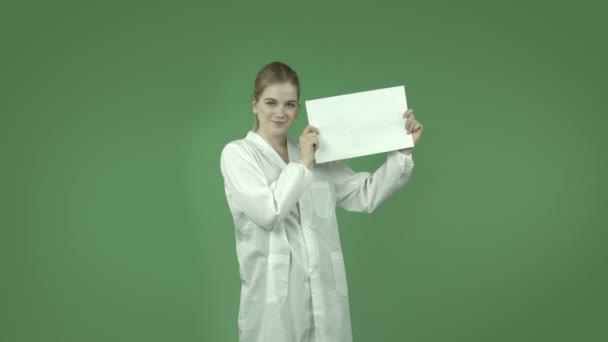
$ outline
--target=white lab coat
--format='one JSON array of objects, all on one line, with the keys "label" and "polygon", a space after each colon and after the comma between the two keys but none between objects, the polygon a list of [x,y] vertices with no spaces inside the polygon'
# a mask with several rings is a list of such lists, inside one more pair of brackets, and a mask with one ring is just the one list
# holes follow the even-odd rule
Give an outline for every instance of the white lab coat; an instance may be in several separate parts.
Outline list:
[{"label": "white lab coat", "polygon": [[299,163],[298,143],[288,139],[289,164],[285,163],[275,150],[257,133],[249,132],[245,139],[229,142],[221,153],[221,170],[224,178],[227,200],[235,224],[236,248],[242,286],[238,320],[240,342],[352,342],[346,275],[334,207],[339,206],[350,211],[371,212],[383,201],[407,182],[414,165],[412,158],[397,151],[388,153],[386,162],[374,173],[356,173],[343,163],[338,161],[314,165],[308,168]]}]

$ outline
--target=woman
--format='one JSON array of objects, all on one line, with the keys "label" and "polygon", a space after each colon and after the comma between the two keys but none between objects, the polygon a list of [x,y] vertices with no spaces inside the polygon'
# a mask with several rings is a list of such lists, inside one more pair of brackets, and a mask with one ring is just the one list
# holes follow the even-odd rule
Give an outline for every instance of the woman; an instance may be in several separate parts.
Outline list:
[{"label": "woman", "polygon": [[[221,153],[221,169],[225,183],[225,193],[235,223],[236,247],[242,284],[238,322],[240,342],[298,342],[302,341],[329,342],[352,341],[346,276],[334,207],[339,206],[350,211],[371,212],[383,201],[407,182],[414,165],[410,149],[389,152],[385,163],[374,173],[356,173],[340,161],[315,165],[314,154],[319,145],[318,130],[311,126],[306,127],[299,138],[299,144],[289,139],[287,134],[297,115],[300,96],[300,86],[297,74],[286,63],[274,62],[262,67],[255,80],[252,107],[255,118],[255,125],[245,138],[228,143]],[[405,127],[417,143],[422,132],[422,124],[418,124],[411,109],[405,112],[406,122]]]}]

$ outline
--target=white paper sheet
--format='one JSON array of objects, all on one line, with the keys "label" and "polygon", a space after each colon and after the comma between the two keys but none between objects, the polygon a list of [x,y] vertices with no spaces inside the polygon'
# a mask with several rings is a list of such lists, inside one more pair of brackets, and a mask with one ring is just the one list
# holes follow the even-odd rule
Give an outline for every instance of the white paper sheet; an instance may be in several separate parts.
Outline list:
[{"label": "white paper sheet", "polygon": [[407,133],[405,129],[405,119],[403,115],[407,108],[404,86],[393,87],[324,98],[305,101],[309,124],[319,129],[319,148],[315,154],[316,163],[321,163],[396,150],[414,146],[412,135]]}]

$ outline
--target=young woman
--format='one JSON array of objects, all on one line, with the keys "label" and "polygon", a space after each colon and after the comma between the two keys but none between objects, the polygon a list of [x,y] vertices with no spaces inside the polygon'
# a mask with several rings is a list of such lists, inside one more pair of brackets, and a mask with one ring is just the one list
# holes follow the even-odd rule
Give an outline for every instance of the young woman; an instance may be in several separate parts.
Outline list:
[{"label": "young woman", "polygon": [[[238,321],[240,342],[341,342],[352,341],[346,276],[335,213],[336,205],[352,212],[370,212],[408,181],[414,165],[410,149],[389,152],[385,163],[373,173],[356,173],[340,161],[315,165],[314,154],[319,145],[318,135],[323,133],[311,126],[306,127],[299,138],[299,144],[286,136],[297,115],[300,96],[300,86],[297,74],[286,63],[274,62],[262,67],[255,80],[252,107],[255,118],[254,128],[243,139],[232,141],[225,146],[221,155],[221,169],[225,183],[225,192],[235,225],[236,249],[242,283]],[[409,109],[403,114],[406,119],[405,129],[412,134],[415,143],[419,140],[423,126],[414,117],[413,110]]]}]

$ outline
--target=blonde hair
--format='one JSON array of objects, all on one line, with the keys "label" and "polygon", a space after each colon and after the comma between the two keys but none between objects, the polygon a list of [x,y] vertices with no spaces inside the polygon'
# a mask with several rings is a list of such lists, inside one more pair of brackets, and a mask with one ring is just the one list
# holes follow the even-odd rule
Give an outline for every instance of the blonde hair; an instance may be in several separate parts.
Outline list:
[{"label": "blonde hair", "polygon": [[[254,92],[252,96],[252,101],[258,101],[265,88],[271,84],[280,83],[280,84],[290,82],[297,90],[297,97],[298,103],[300,98],[300,82],[297,73],[288,65],[279,61],[275,61],[264,66],[258,73],[254,83]],[[253,129],[255,133],[259,128],[259,121],[256,114]]]}]

